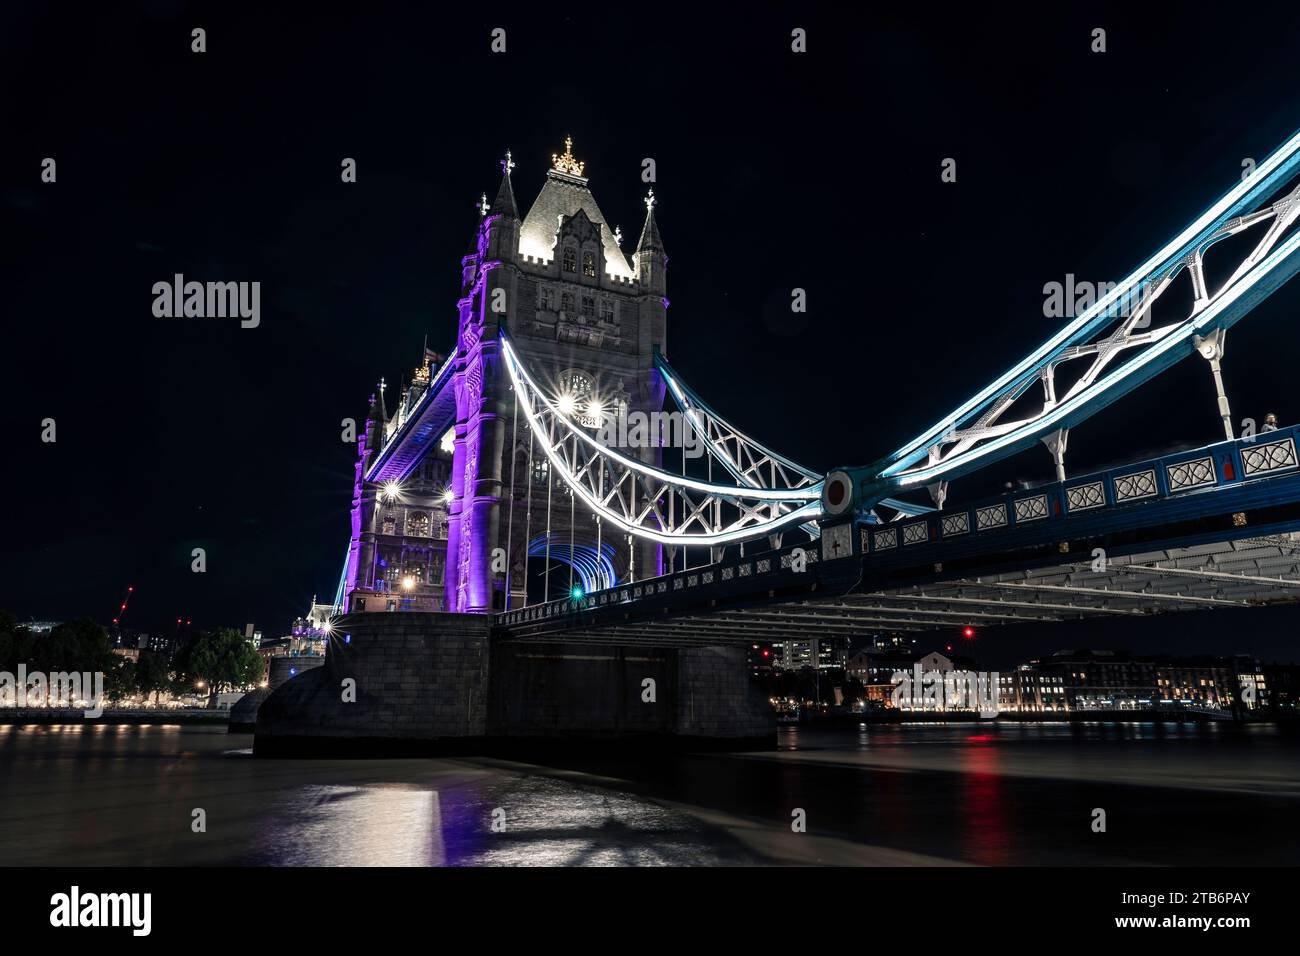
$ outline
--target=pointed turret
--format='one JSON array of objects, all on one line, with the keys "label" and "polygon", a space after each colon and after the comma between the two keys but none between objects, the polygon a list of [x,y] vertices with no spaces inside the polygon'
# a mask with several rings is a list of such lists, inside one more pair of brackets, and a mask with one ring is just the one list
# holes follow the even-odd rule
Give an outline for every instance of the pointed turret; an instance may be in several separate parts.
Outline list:
[{"label": "pointed turret", "polygon": [[648,193],[645,203],[647,207],[647,216],[636,250],[638,254],[654,251],[653,252],[663,253],[664,249],[653,212],[656,201],[652,188]]},{"label": "pointed turret", "polygon": [[513,259],[517,252],[520,222],[511,183],[511,170],[515,167],[508,149],[501,164],[503,176],[500,188],[492,205],[485,211],[484,222],[486,229],[486,257],[491,260]]},{"label": "pointed turret", "polygon": [[657,201],[651,188],[645,200],[647,215],[634,258],[638,280],[643,290],[661,297],[666,296],[666,282],[665,272],[668,261],[655,219],[654,210]]},{"label": "pointed turret", "polygon": [[378,438],[376,448],[382,448],[387,440],[387,426],[389,418],[386,408],[385,396],[386,382],[382,376],[378,386],[378,399],[374,411]]},{"label": "pointed turret", "polygon": [[503,176],[501,184],[489,211],[490,215],[504,215],[517,220],[519,216],[511,182],[511,170],[515,167],[508,149],[501,163]]}]

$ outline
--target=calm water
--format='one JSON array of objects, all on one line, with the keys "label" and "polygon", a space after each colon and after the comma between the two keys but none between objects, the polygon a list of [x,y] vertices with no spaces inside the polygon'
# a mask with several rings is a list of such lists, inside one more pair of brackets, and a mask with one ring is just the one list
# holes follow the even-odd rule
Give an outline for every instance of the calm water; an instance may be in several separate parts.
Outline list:
[{"label": "calm water", "polygon": [[[543,766],[489,759],[331,761],[253,759],[250,738],[200,726],[0,726],[0,839],[4,864],[135,865],[197,864],[361,865],[1019,864],[1294,864],[1300,861],[1300,734],[1274,726],[968,724],[783,730],[779,752],[569,761]],[[1091,812],[1099,806],[1107,811],[1107,833],[1091,832]],[[206,811],[207,833],[191,832],[193,809]],[[806,813],[807,833],[790,832],[794,810]]]}]

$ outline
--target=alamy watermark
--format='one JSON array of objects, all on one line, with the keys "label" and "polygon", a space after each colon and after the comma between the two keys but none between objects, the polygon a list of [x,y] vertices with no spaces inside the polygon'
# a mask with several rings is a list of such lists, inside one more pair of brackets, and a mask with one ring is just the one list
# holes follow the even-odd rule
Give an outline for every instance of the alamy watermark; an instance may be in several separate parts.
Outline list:
[{"label": "alamy watermark", "polygon": [[[1073,318],[1083,314],[1120,287],[1116,282],[1101,282],[1095,283],[1085,280],[1077,280],[1073,273],[1067,273],[1064,282],[1051,281],[1043,285],[1044,300],[1043,313],[1046,318]],[[1149,283],[1141,282],[1120,293],[1101,313],[1110,318],[1127,318],[1140,315],[1140,320],[1136,327],[1144,328],[1150,324],[1149,306],[1153,297]]]},{"label": "alamy watermark", "polygon": [[25,664],[19,664],[17,674],[0,670],[0,707],[66,709],[83,709],[84,717],[95,720],[104,713],[104,672],[57,672],[50,674],[40,671],[28,671]]},{"label": "alamy watermark", "polygon": [[894,685],[891,695],[892,706],[901,710],[944,711],[958,710],[977,711],[982,717],[995,717],[999,712],[999,673],[958,670],[922,670],[918,662],[911,671],[895,671],[890,679]]},{"label": "alamy watermark", "polygon": [[689,415],[679,411],[667,412],[659,411],[648,413],[637,411],[630,412],[621,404],[615,413],[603,415],[596,432],[596,439],[609,448],[681,448],[686,458],[697,459],[705,453],[705,438]]},{"label": "alamy watermark", "polygon": [[256,328],[260,323],[260,281],[201,282],[185,280],[183,274],[176,273],[171,282],[161,281],[154,283],[152,290],[154,296],[153,315],[160,318],[198,317],[205,318],[239,317],[242,328]]}]

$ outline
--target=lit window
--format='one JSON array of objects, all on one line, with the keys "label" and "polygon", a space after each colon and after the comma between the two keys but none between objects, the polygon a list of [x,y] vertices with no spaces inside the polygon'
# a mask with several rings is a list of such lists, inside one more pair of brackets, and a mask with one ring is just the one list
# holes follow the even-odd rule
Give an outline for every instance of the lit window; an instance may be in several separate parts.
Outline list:
[{"label": "lit window", "polygon": [[576,252],[571,248],[565,248],[563,252],[562,264],[565,272],[576,272]]},{"label": "lit window", "polygon": [[588,317],[594,317],[595,311],[595,303],[593,297],[582,296],[581,315]]},{"label": "lit window", "polygon": [[411,536],[425,537],[429,536],[430,526],[430,520],[428,514],[422,513],[414,513],[408,517],[407,524],[407,534]]},{"label": "lit window", "polygon": [[590,277],[596,277],[596,261],[594,252],[587,251],[583,253],[583,275]]},{"label": "lit window", "polygon": [[561,301],[561,310],[566,313],[572,313],[574,306],[574,302],[573,295],[567,292],[562,294]]},{"label": "lit window", "polygon": [[549,473],[549,462],[545,457],[534,460],[532,470],[532,480],[535,485],[543,485],[547,484]]},{"label": "lit window", "polygon": [[602,299],[600,305],[600,317],[602,321],[612,323],[614,320],[614,306],[612,300]]}]

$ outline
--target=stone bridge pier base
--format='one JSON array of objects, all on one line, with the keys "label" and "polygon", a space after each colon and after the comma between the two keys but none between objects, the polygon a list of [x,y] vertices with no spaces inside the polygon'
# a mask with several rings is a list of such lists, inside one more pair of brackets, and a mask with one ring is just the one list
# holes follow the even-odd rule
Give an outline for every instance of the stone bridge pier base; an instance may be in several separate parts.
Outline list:
[{"label": "stone bridge pier base", "polygon": [[744,648],[728,646],[674,648],[556,642],[513,642],[494,639],[485,615],[396,612],[351,615],[337,622],[323,666],[297,676],[271,693],[257,713],[254,750],[259,755],[340,755],[519,753],[539,745],[636,746],[690,749],[761,749],[775,744],[775,718],[760,689],[749,680]]}]

